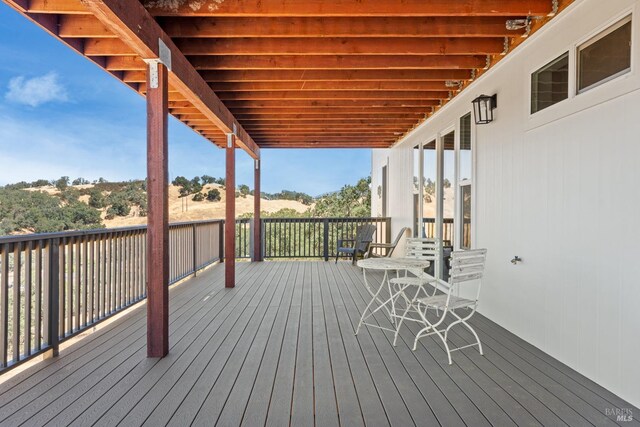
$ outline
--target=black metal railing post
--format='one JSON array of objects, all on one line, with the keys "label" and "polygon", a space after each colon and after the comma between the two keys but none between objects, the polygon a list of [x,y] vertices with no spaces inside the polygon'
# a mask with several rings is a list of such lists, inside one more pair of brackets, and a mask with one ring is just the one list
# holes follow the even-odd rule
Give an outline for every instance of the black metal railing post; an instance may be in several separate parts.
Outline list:
[{"label": "black metal railing post", "polygon": [[260,225],[260,243],[261,247],[260,256],[260,261],[263,261],[265,257],[266,251],[266,234],[265,230],[266,224],[264,219],[260,219],[261,224]]},{"label": "black metal railing post", "polygon": [[193,248],[192,252],[193,260],[193,277],[197,276],[198,265],[197,248],[197,224],[195,223],[193,224],[192,225],[192,230]]},{"label": "black metal railing post", "polygon": [[224,232],[225,222],[223,219],[219,224],[219,256],[220,262],[224,262]]},{"label": "black metal railing post", "polygon": [[59,348],[59,340],[60,320],[59,316],[60,306],[59,294],[60,284],[60,265],[59,261],[60,251],[60,239],[55,238],[50,240],[49,244],[48,259],[49,274],[48,275],[48,328],[46,328],[47,337],[47,341],[52,350],[54,356],[58,356]]},{"label": "black metal railing post", "polygon": [[324,260],[327,261],[329,260],[329,220],[325,218],[323,221],[323,250]]},{"label": "black metal railing post", "polygon": [[251,262],[255,262],[258,261],[255,257],[254,250],[254,246],[256,243],[254,237],[255,218],[250,218],[249,223],[249,254]]}]

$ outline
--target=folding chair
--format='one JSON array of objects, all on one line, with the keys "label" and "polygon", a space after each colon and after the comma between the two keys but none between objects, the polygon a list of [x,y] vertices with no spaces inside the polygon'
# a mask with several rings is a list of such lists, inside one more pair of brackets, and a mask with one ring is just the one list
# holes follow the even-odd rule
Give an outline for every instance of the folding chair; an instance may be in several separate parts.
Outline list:
[{"label": "folding chair", "polygon": [[[402,323],[406,320],[416,321],[415,317],[410,317],[410,312],[417,312],[416,303],[419,298],[433,296],[438,288],[434,285],[431,292],[429,286],[436,284],[436,278],[427,273],[423,270],[415,269],[407,269],[412,276],[397,277],[390,280],[391,285],[395,287],[395,294],[404,299],[405,307],[402,314],[394,314],[396,329],[394,336],[393,345],[395,346]],[[431,261],[432,265],[439,263],[439,245],[437,239],[417,238],[407,239],[405,257]]]},{"label": "folding chair", "polygon": [[[416,307],[422,321],[424,328],[417,333],[414,341],[413,350],[416,350],[418,338],[435,334],[441,339],[447,352],[449,364],[452,364],[451,352],[478,345],[479,354],[483,354],[482,345],[476,332],[467,322],[473,315],[477,308],[486,259],[486,249],[479,249],[475,250],[457,251],[452,252],[449,282],[441,282],[445,285],[449,285],[446,293],[440,294],[418,299]],[[447,341],[448,333],[452,327],[458,324],[466,326],[475,338],[476,342],[456,348],[450,348]],[[466,299],[457,296],[461,285],[466,285],[472,282],[478,282],[475,299]],[[427,315],[428,308],[434,308],[442,311],[442,315],[438,317],[432,322]],[[451,314],[456,320],[443,329],[438,329],[444,322],[447,314]],[[463,317],[455,310],[469,309],[468,314]]]}]

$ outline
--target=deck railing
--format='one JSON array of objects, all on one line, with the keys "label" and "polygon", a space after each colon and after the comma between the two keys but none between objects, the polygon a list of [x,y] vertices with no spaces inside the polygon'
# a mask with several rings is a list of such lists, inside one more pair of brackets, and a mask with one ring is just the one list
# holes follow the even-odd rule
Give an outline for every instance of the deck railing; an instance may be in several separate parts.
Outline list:
[{"label": "deck railing", "polygon": [[[72,337],[146,297],[146,226],[123,228],[4,237],[0,238],[0,371],[7,369],[50,349],[56,352],[59,343]],[[174,283],[221,258],[222,252],[223,220],[171,224],[169,228],[170,248],[170,282]]]},{"label": "deck railing", "polygon": [[262,220],[262,252],[265,259],[274,258],[320,258],[327,260],[336,255],[337,241],[341,239],[351,238],[355,235],[357,226],[367,224],[375,225],[376,232],[373,238],[376,243],[385,243],[390,241],[390,218],[268,218]]},{"label": "deck railing", "polygon": [[[59,344],[134,304],[146,297],[146,226],[0,237],[0,373],[50,349],[56,353]],[[263,218],[261,244],[265,258],[329,258],[335,256],[337,239],[353,237],[357,226],[363,224],[375,224],[377,229],[374,241],[387,243],[390,239],[390,220],[386,218]],[[223,258],[224,220],[177,223],[169,225],[170,271],[170,283],[174,283]],[[236,258],[249,258],[253,251],[253,219],[238,219],[236,223]]]},{"label": "deck railing", "polygon": [[[452,245],[454,234],[454,218],[443,218],[443,242],[447,245]],[[423,232],[425,237],[430,238],[436,238],[435,223],[435,218],[423,218]],[[471,237],[471,222],[467,218],[464,222],[462,240],[462,247],[470,247]]]}]

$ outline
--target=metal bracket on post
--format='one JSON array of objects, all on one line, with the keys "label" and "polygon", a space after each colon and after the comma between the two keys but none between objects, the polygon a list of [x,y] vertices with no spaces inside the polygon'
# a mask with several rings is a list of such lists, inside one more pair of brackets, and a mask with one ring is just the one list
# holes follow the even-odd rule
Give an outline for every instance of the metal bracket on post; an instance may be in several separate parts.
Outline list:
[{"label": "metal bracket on post", "polygon": [[254,162],[255,170],[259,170],[260,166],[260,161],[259,159],[255,159]]},{"label": "metal bracket on post", "polygon": [[158,72],[158,64],[162,63],[162,64],[166,66],[168,70],[171,70],[171,52],[167,45],[160,39],[158,39],[159,45],[159,58],[143,59],[148,65],[150,74],[150,89],[156,89],[159,87]]},{"label": "metal bracket on post", "polygon": [[228,133],[227,135],[226,133],[227,139],[227,148],[234,148],[234,145],[233,140],[234,134],[232,133]]},{"label": "metal bracket on post", "polygon": [[503,50],[500,54],[501,56],[505,56],[509,51],[510,45],[510,41],[508,37],[504,37],[504,43]]}]

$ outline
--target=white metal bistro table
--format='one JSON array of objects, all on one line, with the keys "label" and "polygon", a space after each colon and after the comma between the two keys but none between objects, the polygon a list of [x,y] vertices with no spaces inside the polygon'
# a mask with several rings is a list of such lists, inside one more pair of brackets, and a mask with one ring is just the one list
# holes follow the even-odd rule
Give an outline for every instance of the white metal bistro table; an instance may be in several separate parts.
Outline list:
[{"label": "white metal bistro table", "polygon": [[[395,302],[402,291],[400,290],[393,291],[389,279],[389,273],[395,271],[398,277],[400,272],[410,269],[427,269],[430,265],[430,261],[414,258],[367,258],[357,262],[357,266],[362,268],[365,286],[367,290],[373,297],[363,311],[355,333],[357,335],[361,326],[364,325],[390,331],[396,333],[396,311]],[[393,329],[382,326],[378,324],[367,323],[366,320],[380,310],[384,310],[387,314],[394,328]],[[374,290],[367,278],[367,270],[384,271],[384,276],[377,289]],[[384,289],[388,292],[388,296],[382,297]]]}]

